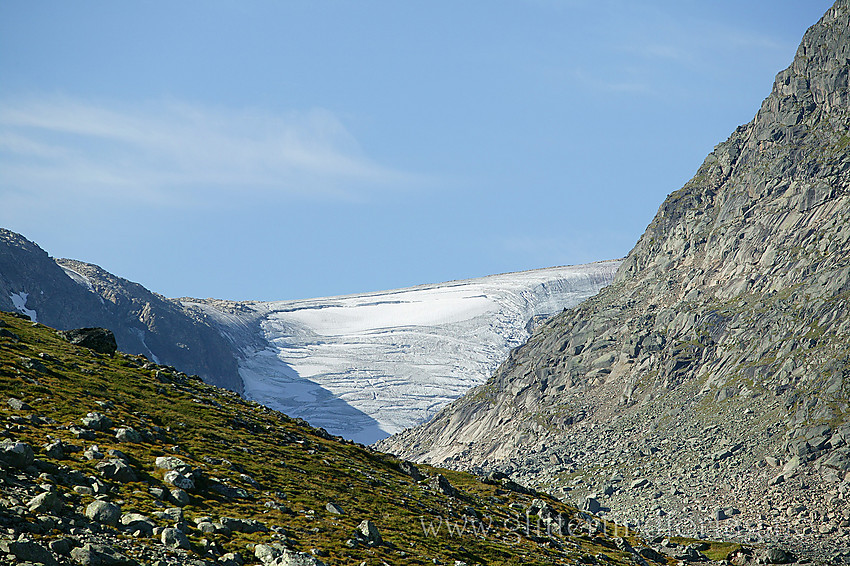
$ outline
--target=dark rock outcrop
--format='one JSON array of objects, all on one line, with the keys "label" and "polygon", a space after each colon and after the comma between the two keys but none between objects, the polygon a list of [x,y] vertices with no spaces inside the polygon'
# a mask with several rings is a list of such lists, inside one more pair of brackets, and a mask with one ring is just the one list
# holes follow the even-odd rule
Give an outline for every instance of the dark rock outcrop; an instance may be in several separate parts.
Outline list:
[{"label": "dark rock outcrop", "polygon": [[60,331],[60,335],[74,345],[85,347],[97,352],[109,355],[113,355],[118,349],[114,334],[110,330],[102,328],[81,328],[64,331]]}]

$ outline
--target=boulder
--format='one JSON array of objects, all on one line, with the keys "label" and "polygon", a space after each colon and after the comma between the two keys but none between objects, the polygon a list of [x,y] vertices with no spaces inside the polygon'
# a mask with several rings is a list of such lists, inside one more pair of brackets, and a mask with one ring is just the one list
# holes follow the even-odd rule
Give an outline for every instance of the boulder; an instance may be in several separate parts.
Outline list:
[{"label": "boulder", "polygon": [[19,540],[17,541],[0,541],[0,552],[6,555],[13,555],[18,562],[25,562],[41,564],[45,566],[57,566],[58,562],[50,551],[46,548],[35,542],[26,540]]},{"label": "boulder", "polygon": [[87,506],[85,513],[86,517],[96,522],[112,526],[117,526],[121,516],[121,510],[120,506],[104,500],[95,500]]},{"label": "boulder", "polygon": [[81,419],[83,426],[89,429],[97,431],[105,431],[114,426],[110,418],[98,412],[91,412]]},{"label": "boulder", "polygon": [[191,544],[187,536],[181,530],[171,527],[164,529],[161,534],[161,538],[162,544],[169,548],[189,549],[191,548]]},{"label": "boulder", "polygon": [[777,547],[772,547],[765,550],[762,556],[764,563],[769,564],[785,564],[793,562],[793,558],[789,553],[782,549]]},{"label": "boulder", "polygon": [[326,510],[330,513],[338,515],[343,515],[344,513],[341,507],[338,505],[332,502],[328,502],[326,505]]},{"label": "boulder", "polygon": [[127,557],[112,547],[107,545],[86,543],[81,547],[74,548],[70,553],[73,560],[77,563],[84,566],[140,566],[136,560]]},{"label": "boulder", "polygon": [[251,519],[242,519],[226,517],[220,517],[219,524],[233,532],[239,532],[249,534],[259,532],[267,532],[268,528],[259,521]]},{"label": "boulder", "polygon": [[115,438],[120,442],[135,443],[139,443],[143,440],[141,434],[134,429],[130,427],[121,427],[116,430]]},{"label": "boulder", "polygon": [[8,398],[8,404],[13,410],[18,411],[31,411],[32,407],[19,399],[15,398]]},{"label": "boulder", "polygon": [[261,544],[255,544],[254,551],[255,557],[263,564],[269,564],[274,562],[278,558],[283,555],[285,548],[277,544],[273,545]]},{"label": "boulder", "polygon": [[170,500],[180,507],[184,507],[189,504],[191,500],[189,495],[185,490],[178,488],[174,488],[169,491]]},{"label": "boulder", "polygon": [[414,463],[406,460],[400,461],[399,467],[400,471],[409,476],[416,482],[422,481],[425,477]]},{"label": "boulder", "polygon": [[124,513],[120,519],[120,524],[125,527],[128,531],[133,532],[140,531],[149,537],[152,534],[156,526],[152,519],[140,513]]},{"label": "boulder", "polygon": [[30,512],[35,514],[56,513],[61,509],[62,504],[58,495],[54,491],[49,491],[37,495],[28,501],[27,506]]},{"label": "boulder", "polygon": [[452,486],[448,480],[441,474],[438,474],[429,480],[428,485],[431,489],[447,496],[457,498],[459,494],[458,490]]},{"label": "boulder", "polygon": [[174,456],[162,456],[155,459],[155,466],[160,469],[171,471],[172,470],[186,474],[191,473],[191,467],[182,460]]},{"label": "boulder", "polygon": [[114,335],[110,330],[102,328],[80,328],[64,331],[60,331],[59,335],[72,344],[88,348],[96,352],[108,355],[113,355],[117,350],[117,343]]},{"label": "boulder", "polygon": [[183,490],[191,491],[195,489],[194,480],[190,477],[185,476],[176,470],[171,470],[166,472],[163,478],[163,481],[176,487]]},{"label": "boulder", "polygon": [[184,519],[184,514],[182,509],[178,507],[172,507],[159,512],[154,512],[153,515],[158,518],[165,520],[172,523],[181,523]]},{"label": "boulder", "polygon": [[6,440],[0,443],[0,463],[10,467],[22,469],[34,463],[34,453],[30,445],[26,443]]},{"label": "boulder", "polygon": [[600,512],[601,506],[599,501],[593,497],[587,497],[581,509],[591,514],[596,514]]},{"label": "boulder", "polygon": [[43,448],[46,457],[52,459],[59,460],[64,459],[65,455],[65,447],[61,439],[44,445]]},{"label": "boulder", "polygon": [[363,520],[359,525],[355,534],[357,538],[372,546],[383,545],[383,540],[377,528],[373,522],[369,520]]},{"label": "boulder", "polygon": [[323,562],[310,554],[302,552],[296,552],[285,549],[282,555],[269,564],[272,566],[325,566]]},{"label": "boulder", "polygon": [[108,480],[124,483],[137,481],[137,477],[133,468],[120,459],[109,459],[98,463],[95,468]]},{"label": "boulder", "polygon": [[99,446],[94,445],[91,446],[83,452],[84,457],[89,460],[102,459],[106,456],[99,450]]}]

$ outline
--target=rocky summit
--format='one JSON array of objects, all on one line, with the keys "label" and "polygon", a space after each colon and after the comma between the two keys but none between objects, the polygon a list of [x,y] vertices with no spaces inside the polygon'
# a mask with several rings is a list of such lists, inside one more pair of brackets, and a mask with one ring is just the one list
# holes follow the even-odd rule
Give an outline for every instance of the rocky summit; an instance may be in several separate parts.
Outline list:
[{"label": "rocky summit", "polygon": [[804,36],[792,64],[780,73],[755,118],[714,149],[688,184],[668,197],[618,271],[614,283],[586,302],[548,321],[484,384],[452,404],[426,424],[388,439],[378,445],[405,458],[457,468],[498,470],[524,485],[543,487],[609,517],[667,534],[710,531],[730,539],[783,541],[787,548],[821,548],[818,560],[850,563],[850,304],[850,6],[849,0],[839,0]]}]

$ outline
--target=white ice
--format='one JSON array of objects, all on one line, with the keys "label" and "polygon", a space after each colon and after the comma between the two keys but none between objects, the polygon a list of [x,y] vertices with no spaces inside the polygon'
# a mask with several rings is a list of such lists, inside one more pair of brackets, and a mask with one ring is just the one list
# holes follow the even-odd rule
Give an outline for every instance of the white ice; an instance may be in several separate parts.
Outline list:
[{"label": "white ice", "polygon": [[[619,260],[530,271],[375,293],[294,301],[240,303],[250,313],[243,316],[203,307],[218,319],[233,341],[244,341],[239,369],[248,398],[359,442],[370,443],[428,419],[446,404],[487,379],[508,354],[528,338],[527,324],[533,316],[554,314],[593,295],[612,281]],[[244,331],[247,318],[259,321],[263,340],[250,343]]]}]

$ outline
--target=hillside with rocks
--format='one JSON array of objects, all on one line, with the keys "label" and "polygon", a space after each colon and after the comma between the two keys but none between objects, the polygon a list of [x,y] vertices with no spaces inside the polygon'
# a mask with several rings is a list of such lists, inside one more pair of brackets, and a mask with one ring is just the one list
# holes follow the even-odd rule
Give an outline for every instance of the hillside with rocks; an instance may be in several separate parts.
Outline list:
[{"label": "hillside with rocks", "polygon": [[618,271],[615,282],[594,297],[545,323],[488,381],[448,407],[428,423],[378,443],[381,448],[410,459],[462,469],[497,469],[523,484],[546,488],[611,518],[666,532],[704,525],[739,540],[782,540],[793,546],[817,545],[834,553],[831,561],[850,562],[850,209],[850,1],[840,0],[805,34],[792,64],[780,73],[755,118],[716,147],[689,182],[668,197]]},{"label": "hillside with rocks", "polygon": [[409,463],[332,435],[169,367],[152,363],[143,357],[116,352],[114,337],[104,329],[63,333],[30,321],[25,315],[0,312],[0,547],[0,563],[26,565],[136,566],[141,565],[241,566],[246,563],[279,566],[449,564],[453,565],[662,564],[670,562],[787,561],[790,557],[780,548],[691,539],[644,539],[634,532],[525,488],[497,473],[482,477]]}]

